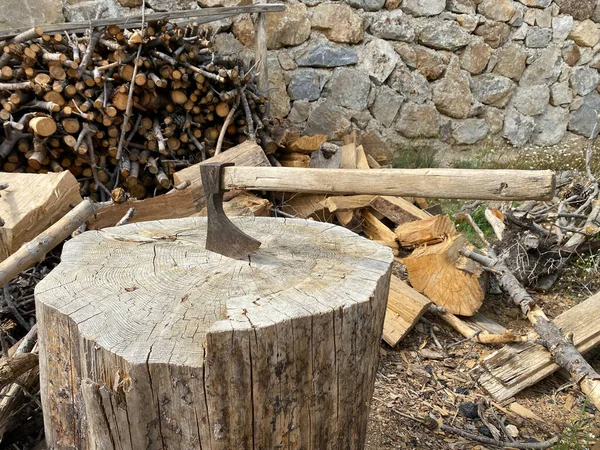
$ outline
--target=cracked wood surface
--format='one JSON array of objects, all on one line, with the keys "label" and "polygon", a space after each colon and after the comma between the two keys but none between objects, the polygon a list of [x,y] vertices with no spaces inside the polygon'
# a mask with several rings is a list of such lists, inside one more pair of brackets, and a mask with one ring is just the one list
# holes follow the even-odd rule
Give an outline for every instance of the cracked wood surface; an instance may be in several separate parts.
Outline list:
[{"label": "cracked wood surface", "polygon": [[192,218],[140,223],[85,233],[65,244],[61,263],[35,290],[40,331],[40,361],[42,400],[49,449],[112,449],[361,449],[364,442],[386,304],[392,258],[391,251],[338,226],[314,221],[247,217],[231,219],[239,228],[263,241],[262,247],[247,260],[233,260],[205,250],[206,219]]}]

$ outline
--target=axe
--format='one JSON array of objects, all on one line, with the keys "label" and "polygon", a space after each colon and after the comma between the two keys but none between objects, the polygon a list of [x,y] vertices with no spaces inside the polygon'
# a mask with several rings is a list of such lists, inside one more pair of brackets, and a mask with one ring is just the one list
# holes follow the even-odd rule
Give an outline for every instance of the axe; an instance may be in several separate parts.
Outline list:
[{"label": "axe", "polygon": [[233,163],[209,163],[200,165],[201,178],[206,198],[208,221],[206,249],[231,258],[244,258],[259,248],[261,243],[236,227],[226,215],[223,209],[223,195],[226,190],[234,189],[333,194],[368,194],[377,195],[484,200],[549,200],[553,198],[555,189],[555,173],[549,170],[493,170],[463,169],[379,169],[373,170],[351,169],[323,169],[272,167],[235,167]]}]

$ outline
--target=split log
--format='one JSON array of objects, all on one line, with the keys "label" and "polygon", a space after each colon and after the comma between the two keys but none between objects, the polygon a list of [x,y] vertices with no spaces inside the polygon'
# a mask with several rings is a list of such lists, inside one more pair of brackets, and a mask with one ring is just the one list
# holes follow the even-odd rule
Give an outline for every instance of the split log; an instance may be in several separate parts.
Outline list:
[{"label": "split log", "polygon": [[392,262],[392,252],[342,228],[312,221],[264,218],[233,218],[234,224],[262,241],[262,247],[247,260],[235,260],[205,250],[206,218],[146,222],[84,233],[66,243],[59,266],[39,284],[35,294],[40,333],[40,381],[47,443],[50,448],[204,448],[218,449],[327,448],[362,449],[365,443],[367,420],[373,391]]},{"label": "split log", "polygon": [[[223,203],[223,207],[224,211],[227,216],[243,216],[266,217],[270,217],[270,211],[272,204],[267,200],[256,196],[248,192],[241,192],[233,198]],[[207,208],[203,208],[197,215],[198,216],[203,217],[207,215]]]},{"label": "split log", "polygon": [[63,216],[71,209],[71,205],[80,203],[82,199],[79,193],[79,184],[70,172],[66,171],[56,174],[42,174],[0,173],[0,184],[8,184],[8,188],[2,191],[2,198],[0,198],[0,217],[5,223],[0,229],[0,261],[17,251],[23,244],[31,240]]},{"label": "split log", "polygon": [[353,196],[331,196],[323,200],[323,205],[327,207],[330,212],[340,212],[351,211],[368,207],[376,196],[370,195],[355,195]]},{"label": "split log", "polygon": [[195,206],[199,212],[205,204],[204,195],[200,173],[199,164],[219,162],[234,162],[236,166],[270,166],[268,159],[261,147],[251,141],[247,141],[239,145],[221,153],[200,163],[181,170],[173,174],[174,184],[177,185],[187,181],[189,182]]},{"label": "split log", "polygon": [[[497,401],[504,401],[514,396],[526,388],[533,385],[561,368],[554,362],[551,353],[544,347],[535,342],[539,336],[535,333],[529,333],[529,342],[517,344],[509,344],[484,358],[480,365],[473,369],[473,375],[479,385]],[[566,335],[572,336],[574,346],[580,354],[585,354],[600,344],[600,293],[597,293],[553,319],[552,323]]]},{"label": "split log", "polygon": [[310,195],[294,194],[289,194],[282,198],[280,209],[284,212],[298,218],[310,219],[325,222],[331,221],[333,214],[322,204],[325,199],[325,195],[321,194]]},{"label": "split log", "polygon": [[455,225],[447,215],[438,215],[430,218],[406,223],[399,226],[395,229],[395,233],[399,242],[400,246],[409,247],[425,244],[429,245],[438,243],[448,238],[456,235]]},{"label": "split log", "polygon": [[327,135],[319,135],[308,136],[304,135],[300,136],[296,139],[288,140],[285,147],[285,151],[288,152],[302,153],[310,155],[312,153],[320,149],[323,144],[327,141]]},{"label": "split log", "polygon": [[285,153],[280,156],[278,160],[283,167],[290,167],[309,168],[311,159],[309,155],[301,153],[289,152],[290,153]]},{"label": "split log", "polygon": [[87,223],[88,230],[96,230],[114,226],[127,212],[131,208],[135,208],[135,213],[128,223],[133,223],[157,220],[180,218],[193,216],[197,213],[192,196],[191,190],[189,189],[178,190],[159,196],[142,200],[130,199],[123,203],[109,205],[98,209],[94,215],[90,217]]},{"label": "split log", "polygon": [[362,211],[363,223],[363,233],[370,238],[370,239],[380,243],[392,249],[394,256],[398,254],[399,247],[395,234],[370,211],[366,210]]},{"label": "split log", "polygon": [[392,347],[396,346],[408,333],[425,313],[428,311],[431,301],[394,275],[392,275],[390,282],[390,288],[384,324],[383,335],[383,340]]},{"label": "split log", "polygon": [[456,235],[439,244],[418,248],[409,256],[402,260],[407,268],[410,282],[413,287],[424,294],[436,304],[452,314],[471,316],[477,311],[483,302],[486,290],[487,275],[483,270],[480,264],[461,254],[462,249],[474,249],[462,235]]},{"label": "split log", "polygon": [[410,202],[400,197],[380,196],[376,196],[371,202],[369,206],[376,211],[393,222],[399,225],[409,222],[422,219],[427,219],[431,217],[431,215],[425,211],[414,205]]}]

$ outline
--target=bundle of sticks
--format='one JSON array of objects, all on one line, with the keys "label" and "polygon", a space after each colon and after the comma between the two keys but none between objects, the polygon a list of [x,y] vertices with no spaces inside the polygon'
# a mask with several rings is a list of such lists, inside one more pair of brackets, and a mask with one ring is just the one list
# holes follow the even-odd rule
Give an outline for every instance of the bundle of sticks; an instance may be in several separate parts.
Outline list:
[{"label": "bundle of sticks", "polygon": [[210,41],[211,29],[193,24],[181,26],[164,21],[149,22],[144,31],[124,29],[116,25],[105,26],[82,33],[44,34],[40,28],[34,28],[3,43],[0,58],[0,121],[3,126],[0,132],[0,154],[3,171],[44,172],[69,170],[80,180],[82,194],[103,202],[114,188],[120,186],[138,199],[171,189],[173,172],[202,160],[247,139],[257,139],[264,147],[269,145],[266,112],[267,97],[258,91],[252,72],[232,55],[215,55]]}]

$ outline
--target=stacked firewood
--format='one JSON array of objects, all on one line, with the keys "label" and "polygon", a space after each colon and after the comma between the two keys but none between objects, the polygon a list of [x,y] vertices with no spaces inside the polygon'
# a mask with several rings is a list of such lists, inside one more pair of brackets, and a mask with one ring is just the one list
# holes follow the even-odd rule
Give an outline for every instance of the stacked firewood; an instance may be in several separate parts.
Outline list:
[{"label": "stacked firewood", "polygon": [[258,92],[253,75],[235,57],[215,55],[206,29],[194,24],[179,26],[163,21],[151,23],[144,31],[124,29],[116,25],[94,29],[82,34],[44,34],[38,27],[4,42],[0,62],[0,121],[3,125],[0,140],[1,165],[4,171],[42,173],[68,170],[80,180],[82,194],[105,201],[116,186],[124,187],[133,197],[140,198],[162,192],[172,187],[172,173],[255,136],[265,147],[268,140],[265,130],[266,97]]}]

